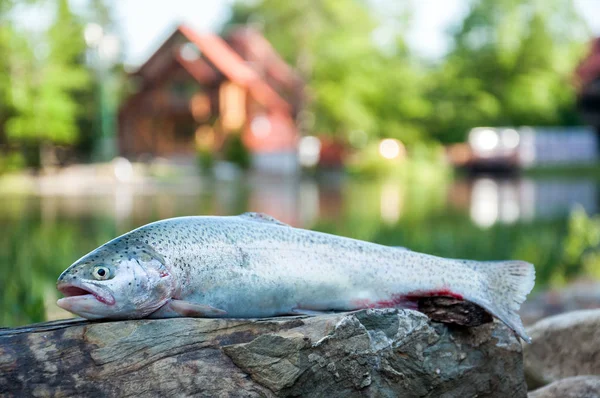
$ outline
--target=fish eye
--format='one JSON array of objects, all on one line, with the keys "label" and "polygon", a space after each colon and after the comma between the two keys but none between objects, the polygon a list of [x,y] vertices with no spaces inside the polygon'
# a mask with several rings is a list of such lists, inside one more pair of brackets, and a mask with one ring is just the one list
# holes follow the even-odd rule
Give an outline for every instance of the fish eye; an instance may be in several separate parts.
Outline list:
[{"label": "fish eye", "polygon": [[110,275],[110,270],[108,267],[102,266],[95,266],[93,270],[93,275],[96,279],[100,280],[104,280],[109,279]]}]

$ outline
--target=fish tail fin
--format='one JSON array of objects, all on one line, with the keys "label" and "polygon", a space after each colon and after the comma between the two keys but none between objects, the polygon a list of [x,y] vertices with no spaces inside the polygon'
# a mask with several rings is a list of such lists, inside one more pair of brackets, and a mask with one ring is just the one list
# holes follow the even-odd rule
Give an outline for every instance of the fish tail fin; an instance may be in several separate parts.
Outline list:
[{"label": "fish tail fin", "polygon": [[533,265],[526,261],[515,261],[485,262],[477,262],[476,268],[484,275],[487,286],[487,290],[484,294],[483,302],[480,304],[513,330],[524,340],[530,344],[531,338],[527,335],[518,312],[519,308],[533,288],[535,281],[535,270]]}]

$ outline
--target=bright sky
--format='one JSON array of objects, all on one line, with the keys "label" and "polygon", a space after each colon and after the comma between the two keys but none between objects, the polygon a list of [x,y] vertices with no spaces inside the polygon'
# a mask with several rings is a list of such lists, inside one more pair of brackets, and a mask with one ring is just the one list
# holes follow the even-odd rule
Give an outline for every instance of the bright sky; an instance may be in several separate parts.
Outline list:
[{"label": "bright sky", "polygon": [[120,28],[124,42],[125,63],[132,66],[137,66],[144,62],[162,42],[175,28],[180,23],[186,23],[200,31],[212,31],[217,30],[229,15],[229,10],[232,0],[119,0],[115,2],[117,24]]},{"label": "bright sky", "polygon": [[[233,0],[115,0],[117,22],[124,40],[125,63],[133,67],[138,66],[145,61],[178,24],[183,22],[190,25],[200,31],[216,31],[229,15],[229,9]],[[441,56],[447,51],[449,43],[444,33],[451,25],[458,23],[467,11],[467,0],[402,0],[412,1],[414,12],[413,28],[409,35],[409,44],[423,56],[434,58]],[[573,0],[580,13],[586,20],[595,36],[600,36],[600,0]],[[43,19],[43,12],[27,12],[31,15],[21,15],[38,27]],[[77,4],[84,0],[70,0]]]},{"label": "bright sky", "polygon": [[[228,16],[231,0],[144,0],[116,0],[116,12],[125,42],[125,62],[132,67],[143,63],[146,59],[179,22],[185,22],[200,31],[209,31],[216,30]],[[443,55],[448,48],[448,43],[444,33],[451,25],[456,24],[467,11],[467,2],[463,0],[413,0],[415,7],[415,17],[409,39],[410,45],[422,55],[434,58]],[[594,34],[600,37],[600,0],[574,0],[576,6],[587,21]]]}]

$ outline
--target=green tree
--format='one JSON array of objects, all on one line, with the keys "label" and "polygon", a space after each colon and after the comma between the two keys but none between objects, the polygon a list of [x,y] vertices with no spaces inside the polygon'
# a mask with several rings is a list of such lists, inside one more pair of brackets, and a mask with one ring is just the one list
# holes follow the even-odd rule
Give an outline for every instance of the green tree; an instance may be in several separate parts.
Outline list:
[{"label": "green tree", "polygon": [[[362,131],[370,137],[396,137],[410,143],[423,138],[422,119],[428,116],[429,104],[423,100],[424,75],[414,62],[403,40],[407,19],[407,10],[403,8],[395,14],[385,13],[371,1],[349,0],[334,0],[290,2],[274,0],[264,0],[256,2],[236,2],[233,8],[232,16],[225,29],[241,22],[257,25],[279,53],[302,73],[308,83],[308,93],[311,100],[307,110],[314,115],[313,131],[347,138],[353,131]],[[386,26],[394,27],[387,35],[388,46],[380,46],[374,38],[381,30],[385,18]]]},{"label": "green tree", "polygon": [[[99,48],[89,48],[88,67],[94,69],[92,75],[92,81],[88,89],[80,92],[76,95],[77,102],[82,105],[78,120],[79,136],[75,149],[78,153],[89,159],[94,159],[94,155],[100,155],[101,151],[103,134],[115,134],[114,130],[116,127],[113,119],[120,100],[124,99],[128,85],[128,76],[118,59],[100,59]],[[97,25],[101,27],[105,35],[114,35],[118,30],[114,16],[114,2],[110,0],[87,0],[87,6],[81,16],[86,23]],[[100,156],[97,160],[107,160]]]},{"label": "green tree", "polygon": [[90,81],[89,74],[84,64],[85,48],[82,25],[78,17],[71,11],[67,0],[55,0],[55,18],[45,35],[45,40],[39,40],[34,51],[31,41],[23,40],[13,52],[16,64],[12,76],[12,85],[11,98],[15,113],[6,123],[6,132],[9,139],[37,145],[54,143],[61,144],[70,144],[76,142],[78,135],[78,115],[81,111],[81,106],[76,99],[76,94],[89,88]]},{"label": "green tree", "polygon": [[14,36],[15,32],[8,16],[13,5],[13,1],[4,0],[0,0],[0,54],[4,54],[0,59],[0,144],[3,144],[5,140],[4,131],[4,126],[13,111],[10,101],[10,76],[11,70],[10,57],[11,43],[15,40]]},{"label": "green tree", "polygon": [[469,128],[479,125],[570,125],[578,123],[574,103],[574,90],[571,83],[571,76],[589,35],[586,25],[574,8],[571,0],[473,0],[468,14],[453,34],[454,47],[441,66],[432,76],[433,85],[428,96],[435,109],[429,124],[429,130],[440,140],[448,142],[463,140]]}]

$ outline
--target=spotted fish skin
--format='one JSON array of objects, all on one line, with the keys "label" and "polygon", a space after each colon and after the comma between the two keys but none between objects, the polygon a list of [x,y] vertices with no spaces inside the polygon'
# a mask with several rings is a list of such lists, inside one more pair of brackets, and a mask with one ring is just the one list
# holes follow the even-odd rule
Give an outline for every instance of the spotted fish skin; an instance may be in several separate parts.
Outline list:
[{"label": "spotted fish skin", "polygon": [[[167,295],[153,304],[127,309],[126,317],[165,316],[181,316],[181,312],[165,310],[170,299],[204,306],[218,310],[212,316],[235,317],[264,317],[311,311],[341,310],[401,306],[420,296],[442,295],[456,297],[477,303],[505,323],[527,341],[527,337],[516,311],[534,285],[534,270],[531,264],[520,261],[486,263],[464,260],[447,259],[397,248],[291,227],[265,215],[254,213],[247,213],[240,216],[224,217],[185,217],[163,220],[141,227],[111,241],[74,263],[59,277],[59,286],[72,285],[73,270],[89,268],[98,264],[109,264],[116,277],[103,281],[93,281],[107,287],[118,302],[123,293],[115,292],[119,287],[110,287],[111,280],[118,278],[125,264],[142,264],[143,269],[166,277],[153,277],[164,284],[158,287]],[[134,290],[126,292],[151,301],[152,282],[145,281],[143,291]],[[138,260],[139,255],[152,260],[148,264]],[[103,315],[111,317],[110,311],[103,307]]]}]

